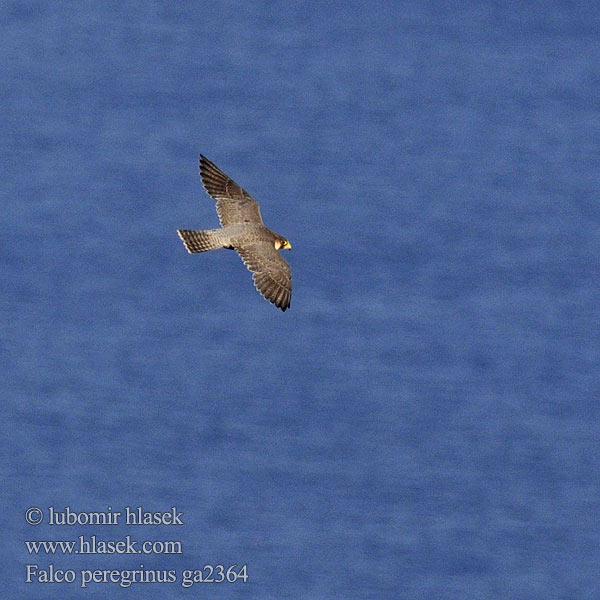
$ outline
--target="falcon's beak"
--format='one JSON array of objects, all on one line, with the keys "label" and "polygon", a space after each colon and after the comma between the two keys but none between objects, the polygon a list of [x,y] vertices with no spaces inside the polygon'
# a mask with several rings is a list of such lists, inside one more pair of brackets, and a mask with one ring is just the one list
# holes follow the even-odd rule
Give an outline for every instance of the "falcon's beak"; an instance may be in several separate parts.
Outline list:
[{"label": "falcon's beak", "polygon": [[283,246],[284,249],[286,249],[290,250],[292,247],[292,246],[289,241],[286,240]]}]

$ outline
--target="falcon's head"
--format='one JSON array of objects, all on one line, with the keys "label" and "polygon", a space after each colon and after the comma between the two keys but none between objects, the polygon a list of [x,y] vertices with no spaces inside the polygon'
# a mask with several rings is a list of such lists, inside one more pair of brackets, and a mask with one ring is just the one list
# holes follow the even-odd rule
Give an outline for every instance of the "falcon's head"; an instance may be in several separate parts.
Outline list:
[{"label": "falcon's head", "polygon": [[284,249],[290,250],[292,247],[290,243],[287,239],[283,238],[276,238],[274,243],[276,251],[277,250]]}]

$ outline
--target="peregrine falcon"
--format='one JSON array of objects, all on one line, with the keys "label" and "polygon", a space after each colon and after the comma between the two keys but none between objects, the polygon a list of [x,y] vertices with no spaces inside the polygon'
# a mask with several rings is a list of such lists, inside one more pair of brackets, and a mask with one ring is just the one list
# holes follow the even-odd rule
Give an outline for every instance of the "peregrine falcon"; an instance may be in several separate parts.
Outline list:
[{"label": "peregrine falcon", "polygon": [[292,287],[290,266],[278,251],[282,249],[291,249],[291,245],[287,239],[267,228],[263,223],[259,206],[252,196],[231,179],[205,156],[201,155],[199,167],[203,185],[208,194],[216,201],[216,209],[222,228],[206,230],[177,230],[179,235],[189,253],[197,253],[222,248],[233,249],[239,254],[247,268],[253,273],[254,285],[264,298],[283,311],[290,307]]}]

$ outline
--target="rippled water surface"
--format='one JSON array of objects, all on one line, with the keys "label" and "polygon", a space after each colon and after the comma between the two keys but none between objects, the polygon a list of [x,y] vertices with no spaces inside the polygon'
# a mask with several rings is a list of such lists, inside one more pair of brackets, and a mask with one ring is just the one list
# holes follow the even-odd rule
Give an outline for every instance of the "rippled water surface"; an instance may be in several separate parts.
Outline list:
[{"label": "rippled water surface", "polygon": [[[409,598],[596,599],[600,595],[599,384],[600,133],[598,11],[563,3],[462,3],[448,9],[435,2],[196,2],[108,2],[54,3],[9,1],[2,4],[2,246],[0,250],[3,477],[4,598],[119,598],[129,594],[117,581],[80,586],[81,569],[176,570],[176,583],[135,583],[129,588],[136,598],[384,599]],[[188,256],[175,229],[217,227],[214,204],[203,192],[196,167],[201,151],[259,199],[266,224],[290,239],[294,287],[292,309],[283,314],[259,297],[243,264],[232,251]],[[81,535],[106,540],[180,540],[182,555],[29,555],[24,540],[72,540]],[[47,521],[49,507],[77,512],[133,509],[183,512],[183,525],[57,526]],[[248,582],[181,586],[182,572],[208,564],[247,565]],[[26,564],[75,570],[75,583],[26,583]],[[23,514],[32,505],[44,509],[44,523],[27,526]]]}]

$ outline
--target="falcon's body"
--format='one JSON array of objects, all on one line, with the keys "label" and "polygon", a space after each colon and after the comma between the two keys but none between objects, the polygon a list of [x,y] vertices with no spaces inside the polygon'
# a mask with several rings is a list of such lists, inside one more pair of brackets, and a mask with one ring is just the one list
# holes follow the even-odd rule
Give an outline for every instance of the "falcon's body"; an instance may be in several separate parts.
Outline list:
[{"label": "falcon's body", "polygon": [[291,248],[289,242],[282,236],[268,229],[263,223],[259,206],[248,193],[205,157],[201,155],[200,164],[200,172],[204,187],[210,196],[217,202],[216,207],[222,227],[217,229],[205,230],[177,230],[189,253],[194,253],[223,248],[230,248],[236,250],[249,270],[253,273],[253,280],[258,290],[264,297],[283,311],[290,307],[292,285],[290,267],[277,250]]}]

